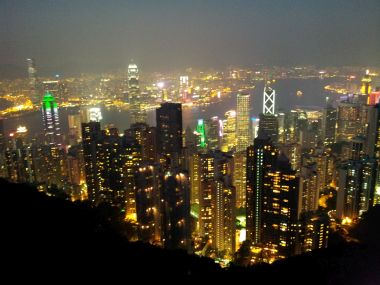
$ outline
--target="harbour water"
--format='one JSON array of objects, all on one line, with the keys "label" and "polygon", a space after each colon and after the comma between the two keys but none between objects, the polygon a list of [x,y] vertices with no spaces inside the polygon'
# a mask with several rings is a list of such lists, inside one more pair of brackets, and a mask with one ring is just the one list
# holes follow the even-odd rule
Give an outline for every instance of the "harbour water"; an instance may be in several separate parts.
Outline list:
[{"label": "harbour water", "polygon": [[[324,87],[337,79],[320,79],[315,78],[311,79],[286,79],[276,81],[273,86],[276,91],[276,109],[285,111],[302,106],[307,106],[319,108],[324,107],[326,96],[337,96],[337,94],[333,94],[324,90]],[[219,102],[199,107],[183,108],[183,128],[189,127],[193,128],[199,118],[207,119],[213,116],[218,116],[222,117],[226,111],[236,108],[236,94],[230,94],[224,98]],[[27,126],[29,135],[33,136],[43,132],[41,112],[34,112],[17,117],[6,119],[4,126],[6,132],[14,131],[19,125]],[[112,124],[121,130],[129,128],[129,115],[127,111],[120,111],[114,108],[108,109],[102,107],[102,112],[103,118],[102,122],[103,126],[107,124]],[[251,116],[256,116],[262,111],[264,82],[260,81],[255,84],[255,88],[249,91],[251,95]],[[60,121],[63,134],[67,133],[68,128],[67,115],[73,110],[65,109],[60,109]],[[155,125],[155,110],[148,111],[148,124]],[[297,91],[302,91],[302,96],[296,96],[301,94]]]}]

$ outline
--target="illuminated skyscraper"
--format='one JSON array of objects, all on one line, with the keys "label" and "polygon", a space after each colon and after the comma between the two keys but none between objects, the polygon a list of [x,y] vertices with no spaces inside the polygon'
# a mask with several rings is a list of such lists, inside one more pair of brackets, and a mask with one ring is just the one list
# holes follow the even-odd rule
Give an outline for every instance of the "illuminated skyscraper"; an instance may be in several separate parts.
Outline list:
[{"label": "illuminated skyscraper", "polygon": [[230,110],[225,113],[226,118],[223,122],[223,128],[222,147],[222,151],[226,152],[234,149],[236,145],[236,111],[234,110]]},{"label": "illuminated skyscraper", "polygon": [[165,248],[174,249],[182,248],[189,252],[191,248],[190,211],[190,196],[189,181],[187,173],[175,170],[170,172],[166,172],[164,175],[164,185],[161,198],[162,231],[162,239]]},{"label": "illuminated skyscraper", "polygon": [[376,162],[372,159],[364,159],[360,160],[350,160],[343,164],[339,169],[339,185],[337,199],[337,216],[340,218],[348,217],[352,219],[358,218],[373,205],[373,201],[376,179]]},{"label": "illuminated skyscraper", "polygon": [[234,153],[234,165],[233,172],[234,170],[233,181],[233,186],[235,187],[236,191],[236,207],[241,208],[241,207],[245,208],[246,196],[246,152],[242,152],[238,153]]},{"label": "illuminated skyscraper", "polygon": [[163,103],[160,108],[156,109],[157,142],[158,154],[161,155],[170,160],[171,165],[175,166],[179,165],[181,159],[182,153],[183,142],[182,133],[182,109],[181,104],[173,103]]},{"label": "illuminated skyscraper", "polygon": [[134,138],[141,147],[142,157],[142,161],[148,161],[152,163],[156,162],[157,158],[157,144],[156,142],[157,136],[155,127],[150,127],[144,123],[135,123],[130,126],[130,129],[126,130],[125,134],[129,136]]},{"label": "illuminated skyscraper", "polygon": [[42,115],[44,127],[46,141],[50,144],[55,144],[59,146],[62,144],[62,140],[60,126],[58,111],[58,105],[55,99],[51,93],[47,92],[44,96],[42,103]]},{"label": "illuminated skyscraper", "polygon": [[136,220],[136,189],[135,178],[138,172],[139,168],[141,164],[142,157],[141,146],[135,138],[126,134],[123,138],[123,148],[125,149],[126,155],[124,165],[124,182],[126,193],[126,217],[132,220]]},{"label": "illuminated skyscraper", "polygon": [[329,145],[335,142],[336,134],[337,114],[337,109],[335,108],[330,104],[328,104],[324,110],[324,122],[323,126],[324,136],[324,143],[325,145]]},{"label": "illuminated skyscraper", "polygon": [[318,178],[317,172],[315,169],[315,165],[308,165],[303,167],[302,168],[300,178],[300,189],[299,191],[300,195],[299,204],[299,208],[298,206],[300,212],[315,212],[318,208],[319,197]]},{"label": "illuminated skyscraper", "polygon": [[139,235],[140,240],[152,243],[159,242],[161,238],[160,215],[160,191],[162,187],[162,177],[158,166],[146,164],[139,167],[138,171],[136,174],[136,200],[137,222],[140,224]]},{"label": "illuminated skyscraper", "polygon": [[180,98],[179,98],[181,102],[185,103],[186,102],[189,100],[188,95],[189,81],[189,77],[187,76],[180,76],[180,85],[179,92]]},{"label": "illuminated skyscraper", "polygon": [[264,98],[263,103],[263,114],[268,115],[274,115],[275,113],[275,96],[276,98],[275,90],[267,83],[264,88],[264,92],[263,94]]},{"label": "illuminated skyscraper", "polygon": [[80,114],[69,114],[68,117],[68,123],[69,133],[68,135],[69,145],[74,145],[80,143],[82,139],[81,124],[81,118]]},{"label": "illuminated skyscraper", "polygon": [[139,86],[139,71],[137,65],[131,62],[128,67],[128,80],[129,96],[130,110],[130,114],[131,124],[139,122],[146,122],[146,112],[144,108],[144,105],[142,101],[141,94]]},{"label": "illuminated skyscraper", "polygon": [[246,187],[247,191],[246,196],[246,215],[247,239],[257,244],[262,242],[262,234],[263,222],[262,218],[264,198],[263,187],[264,189],[264,177],[270,170],[277,157],[277,151],[271,142],[269,137],[263,137],[259,135],[254,141],[254,146],[249,146],[247,150],[247,169],[246,174],[247,180]]},{"label": "illuminated skyscraper", "polygon": [[270,246],[274,246],[278,251],[280,259],[296,254],[296,246],[298,230],[298,202],[299,180],[292,169],[288,160],[285,156],[280,154],[270,169],[264,173],[262,194],[261,223],[262,227],[261,238],[261,242],[265,245]]},{"label": "illuminated skyscraper", "polygon": [[205,120],[205,125],[207,141],[207,148],[213,150],[220,149],[220,142],[222,135],[220,127],[220,122],[219,117],[215,116],[206,121]]},{"label": "illuminated skyscraper", "polygon": [[278,139],[278,121],[276,115],[269,114],[265,114],[261,113],[259,116],[259,125],[258,136],[269,136],[271,139],[273,143],[277,143]]},{"label": "illuminated skyscraper", "polygon": [[117,206],[122,209],[125,209],[126,203],[125,170],[127,154],[125,148],[119,135],[117,129],[107,129],[102,131],[98,122],[82,123],[83,150],[85,169],[85,174],[89,201],[96,205],[103,202]]},{"label": "illuminated skyscraper", "polygon": [[206,134],[204,120],[202,119],[198,119],[198,123],[196,129],[194,133],[197,135],[198,141],[197,146],[199,150],[203,150],[205,149],[207,145],[206,138]]},{"label": "illuminated skyscraper", "polygon": [[365,74],[361,81],[362,83],[361,90],[361,94],[364,95],[368,96],[371,92],[371,84],[372,80],[369,73],[369,70],[367,69]]},{"label": "illuminated skyscraper", "polygon": [[99,193],[103,187],[102,184],[101,171],[102,165],[98,162],[99,144],[101,140],[102,135],[100,126],[100,122],[90,122],[88,123],[82,123],[82,129],[83,151],[85,167],[85,175],[87,187],[88,197],[89,201],[95,205],[98,201],[98,197]]},{"label": "illuminated skyscraper", "polygon": [[236,137],[237,141],[236,152],[240,152],[244,151],[245,152],[250,143],[249,139],[250,139],[249,129],[250,129],[250,94],[237,94],[237,104],[236,127]]},{"label": "illuminated skyscraper", "polygon": [[361,118],[361,108],[360,104],[349,102],[341,102],[338,104],[337,115],[337,124],[336,141],[350,141],[352,138],[361,133],[362,129]]},{"label": "illuminated skyscraper", "polygon": [[37,72],[34,59],[30,58],[27,58],[28,74],[29,80],[30,96],[33,104],[39,104],[40,100],[37,90],[37,83],[36,74]]},{"label": "illuminated skyscraper", "polygon": [[201,174],[200,169],[201,171],[200,159],[200,155],[197,153],[195,153],[190,156],[189,163],[189,174],[191,190],[191,204],[199,204],[199,193],[201,185]]},{"label": "illuminated skyscraper", "polygon": [[212,238],[213,247],[220,252],[225,252],[225,256],[226,255],[231,257],[235,252],[236,237],[236,229],[235,222],[236,224],[235,201],[235,189],[233,186],[229,186],[227,181],[222,179],[217,179],[214,183],[212,190],[212,205],[213,227],[213,240]]}]

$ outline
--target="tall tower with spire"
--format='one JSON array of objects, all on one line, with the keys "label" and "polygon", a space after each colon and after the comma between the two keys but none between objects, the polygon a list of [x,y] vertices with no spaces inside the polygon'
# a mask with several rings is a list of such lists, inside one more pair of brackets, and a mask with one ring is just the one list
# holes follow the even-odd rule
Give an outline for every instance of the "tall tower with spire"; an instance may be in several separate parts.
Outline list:
[{"label": "tall tower with spire", "polygon": [[146,113],[144,109],[139,86],[139,71],[137,65],[132,62],[128,66],[128,83],[129,97],[128,95],[130,106],[130,112],[131,124],[136,123],[142,123],[146,121]]}]

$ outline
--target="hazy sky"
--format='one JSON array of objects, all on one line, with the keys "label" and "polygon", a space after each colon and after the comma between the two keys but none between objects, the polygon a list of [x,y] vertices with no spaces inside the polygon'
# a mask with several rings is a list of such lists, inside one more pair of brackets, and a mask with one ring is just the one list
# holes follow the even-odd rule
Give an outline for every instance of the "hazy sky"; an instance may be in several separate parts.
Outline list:
[{"label": "hazy sky", "polygon": [[146,70],[164,70],[189,66],[200,67],[218,67],[232,64],[249,66],[256,63],[283,65],[314,64],[323,66],[330,65],[361,65],[380,66],[380,0],[203,0],[140,0],[130,1],[102,0],[0,0],[0,66],[9,65],[24,66],[26,57],[34,57],[40,70],[47,72],[59,72],[68,73],[82,71],[97,71],[123,68],[131,57]]}]

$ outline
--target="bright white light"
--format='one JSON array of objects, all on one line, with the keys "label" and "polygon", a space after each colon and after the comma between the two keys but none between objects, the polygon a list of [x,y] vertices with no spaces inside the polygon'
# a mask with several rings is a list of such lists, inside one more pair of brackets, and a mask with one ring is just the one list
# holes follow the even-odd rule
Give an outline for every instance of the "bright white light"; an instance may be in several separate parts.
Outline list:
[{"label": "bright white light", "polygon": [[20,133],[26,133],[27,132],[27,128],[24,126],[18,126],[17,129],[17,131],[15,132]]},{"label": "bright white light", "polygon": [[88,115],[89,121],[93,121],[98,122],[104,118],[102,118],[101,109],[98,107],[93,107],[88,109]]},{"label": "bright white light", "polygon": [[155,85],[157,85],[157,87],[161,89],[164,88],[164,84],[165,86],[164,82],[159,82]]}]

